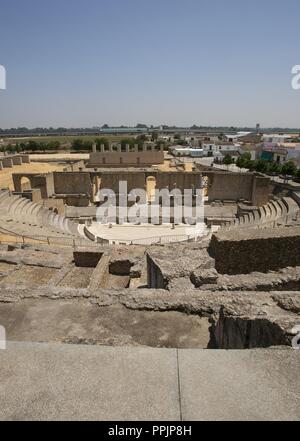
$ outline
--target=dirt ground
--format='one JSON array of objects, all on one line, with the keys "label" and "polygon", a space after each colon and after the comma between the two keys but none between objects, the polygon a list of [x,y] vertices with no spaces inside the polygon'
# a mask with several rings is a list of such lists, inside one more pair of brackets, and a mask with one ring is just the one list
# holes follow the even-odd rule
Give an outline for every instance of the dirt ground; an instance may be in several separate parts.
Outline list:
[{"label": "dirt ground", "polygon": [[40,161],[42,162],[47,161],[51,161],[72,160],[76,161],[85,160],[89,159],[89,153],[77,153],[61,152],[63,153],[42,154],[30,154],[30,160],[36,162]]},{"label": "dirt ground", "polygon": [[90,278],[93,272],[94,268],[93,268],[74,267],[65,277],[60,283],[59,286],[64,286],[78,288],[85,288],[89,285],[90,281]]},{"label": "dirt ground", "polygon": [[30,299],[12,304],[0,304],[0,323],[6,328],[8,341],[58,341],[62,342],[100,344],[118,346],[138,346],[188,348],[206,348],[210,338],[208,319],[173,311],[164,312],[131,310],[121,305],[116,305],[101,307],[82,301],[74,301],[41,299],[37,300]]},{"label": "dirt ground", "polygon": [[43,163],[36,162],[32,163],[13,166],[12,168],[5,168],[0,171],[0,189],[10,188],[10,190],[14,190],[12,175],[14,173],[45,173],[62,170],[65,166],[64,164],[52,163]]},{"label": "dirt ground", "polygon": [[40,285],[47,284],[52,277],[54,276],[58,269],[25,265],[16,271],[15,271],[4,277],[3,282],[4,284],[17,283],[25,286],[36,287]]},{"label": "dirt ground", "polygon": [[[162,164],[155,166],[159,171],[177,171],[176,167],[173,166],[172,168],[170,159],[165,159],[163,164]],[[185,163],[184,166],[186,172],[192,172],[193,170],[194,163],[190,162],[192,163]]]}]

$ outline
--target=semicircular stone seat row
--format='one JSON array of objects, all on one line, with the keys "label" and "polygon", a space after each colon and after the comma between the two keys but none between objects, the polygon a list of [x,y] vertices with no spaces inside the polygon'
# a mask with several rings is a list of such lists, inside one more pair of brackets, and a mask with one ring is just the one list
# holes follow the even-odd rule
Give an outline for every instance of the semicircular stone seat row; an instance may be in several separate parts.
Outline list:
[{"label": "semicircular stone seat row", "polygon": [[32,233],[34,234],[37,226],[41,235],[46,235],[50,232],[75,237],[81,237],[80,233],[78,229],[78,225],[64,216],[57,214],[37,203],[32,202],[29,200],[16,195],[12,195],[9,190],[0,191],[0,208],[3,220],[5,216],[11,219],[10,227],[14,227],[14,222],[23,224],[25,232]]},{"label": "semicircular stone seat row", "polygon": [[226,229],[241,228],[256,228],[272,226],[276,226],[278,224],[286,224],[288,221],[293,219],[299,212],[300,208],[297,202],[293,199],[289,197],[285,197],[280,200],[272,200],[267,204],[237,218],[231,221],[225,222],[221,227]]}]

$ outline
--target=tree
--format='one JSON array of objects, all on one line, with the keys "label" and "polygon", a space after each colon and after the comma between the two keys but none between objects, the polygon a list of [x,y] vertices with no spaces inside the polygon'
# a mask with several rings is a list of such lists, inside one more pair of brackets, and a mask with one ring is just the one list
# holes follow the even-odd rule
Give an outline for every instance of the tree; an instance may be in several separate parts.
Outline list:
[{"label": "tree", "polygon": [[245,152],[242,154],[242,158],[243,157],[245,161],[251,161],[251,153],[249,152]]},{"label": "tree", "polygon": [[278,163],[273,161],[273,162],[270,163],[268,167],[268,170],[270,173],[279,174],[282,172],[282,166]]},{"label": "tree", "polygon": [[237,168],[238,166],[241,169],[245,167],[245,162],[246,162],[244,158],[241,156],[239,156],[236,161]]},{"label": "tree", "polygon": [[254,161],[256,162],[255,169],[255,170],[259,172],[264,173],[267,171],[268,167],[267,161],[266,161],[262,159],[257,160],[259,161]]},{"label": "tree", "polygon": [[86,150],[91,151],[92,149],[92,141],[83,141],[83,140],[79,138],[72,140],[72,149],[76,150],[77,151],[82,151]]},{"label": "tree", "polygon": [[60,148],[60,143],[61,142],[53,140],[55,141],[51,141],[47,144],[46,149],[49,150],[59,150]]},{"label": "tree", "polygon": [[233,163],[234,162],[231,156],[232,155],[226,154],[223,160],[223,164],[227,165],[227,167]]},{"label": "tree", "polygon": [[246,152],[242,154],[242,155],[237,158],[236,163],[237,167],[242,168],[249,168],[249,166],[251,159],[251,154],[248,152]]},{"label": "tree", "polygon": [[250,171],[252,171],[256,170],[257,162],[259,161],[255,160],[250,160],[249,162],[248,160],[247,167]]},{"label": "tree", "polygon": [[158,150],[162,145],[164,150],[168,150],[168,148],[166,142],[163,140],[158,142],[155,144],[155,146]]},{"label": "tree", "polygon": [[151,141],[153,142],[157,141],[158,137],[158,133],[154,131],[153,131],[151,135]]},{"label": "tree", "polygon": [[136,142],[139,145],[143,145],[143,142],[140,140],[136,140],[132,138],[123,138],[121,141],[121,146],[122,150],[125,150],[127,145],[128,145],[132,148]]},{"label": "tree", "polygon": [[290,175],[294,176],[296,174],[297,170],[297,168],[294,162],[292,161],[287,161],[282,167],[282,173],[286,175]]},{"label": "tree", "polygon": [[136,139],[139,143],[141,141],[143,142],[147,141],[147,135],[143,134],[139,135],[136,137]]},{"label": "tree", "polygon": [[96,138],[95,141],[98,151],[100,149],[101,145],[104,145],[106,149],[107,147],[108,149],[109,143],[109,142],[107,138],[105,137],[99,137],[101,138]]}]

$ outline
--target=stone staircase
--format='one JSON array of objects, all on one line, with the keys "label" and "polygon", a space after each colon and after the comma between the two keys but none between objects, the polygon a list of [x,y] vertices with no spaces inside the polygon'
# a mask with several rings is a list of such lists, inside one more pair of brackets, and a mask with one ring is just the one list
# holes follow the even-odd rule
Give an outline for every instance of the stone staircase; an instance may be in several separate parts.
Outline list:
[{"label": "stone staircase", "polygon": [[229,229],[230,230],[236,228],[266,228],[286,225],[300,217],[300,211],[299,204],[292,197],[285,197],[280,200],[271,200],[267,204],[253,210],[233,220],[222,223],[222,228]]},{"label": "stone staircase", "polygon": [[17,235],[22,235],[35,238],[41,236],[57,236],[73,238],[82,237],[77,224],[63,216],[55,213],[39,204],[17,195],[12,195],[10,191],[4,190],[0,192],[0,228],[1,228]]}]

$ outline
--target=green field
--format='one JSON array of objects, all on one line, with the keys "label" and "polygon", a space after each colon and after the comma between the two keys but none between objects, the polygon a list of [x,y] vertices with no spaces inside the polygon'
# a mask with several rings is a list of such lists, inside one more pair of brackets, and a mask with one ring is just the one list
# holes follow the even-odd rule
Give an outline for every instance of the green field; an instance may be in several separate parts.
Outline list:
[{"label": "green field", "polygon": [[75,136],[46,136],[24,137],[17,137],[5,138],[2,145],[6,145],[10,144],[14,145],[17,143],[32,141],[36,141],[48,143],[54,141],[59,141],[62,148],[70,147],[74,139],[81,139],[85,141],[93,141],[98,138],[106,138],[110,142],[119,142],[125,138],[132,138],[135,136],[124,134],[120,134],[118,135],[109,135],[79,136],[81,135]]}]

